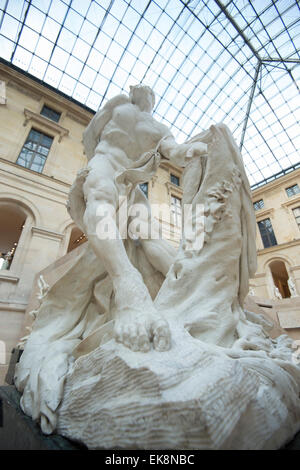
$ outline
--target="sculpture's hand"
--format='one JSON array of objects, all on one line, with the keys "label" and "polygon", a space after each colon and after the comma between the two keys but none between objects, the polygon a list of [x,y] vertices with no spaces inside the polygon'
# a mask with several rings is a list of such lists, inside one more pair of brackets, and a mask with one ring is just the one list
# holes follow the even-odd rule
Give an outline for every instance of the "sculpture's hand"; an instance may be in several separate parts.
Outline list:
[{"label": "sculpture's hand", "polygon": [[184,144],[188,146],[188,149],[186,153],[186,158],[190,158],[194,157],[199,156],[199,157],[207,153],[207,144],[206,144],[202,142],[194,142],[196,143],[188,144]]},{"label": "sculpture's hand", "polygon": [[123,312],[118,314],[115,320],[115,337],[116,341],[122,343],[130,349],[135,351],[148,352],[151,348],[151,341],[155,350],[160,351],[166,351],[170,349],[171,336],[168,324],[158,313],[154,311],[150,313],[132,312]]}]

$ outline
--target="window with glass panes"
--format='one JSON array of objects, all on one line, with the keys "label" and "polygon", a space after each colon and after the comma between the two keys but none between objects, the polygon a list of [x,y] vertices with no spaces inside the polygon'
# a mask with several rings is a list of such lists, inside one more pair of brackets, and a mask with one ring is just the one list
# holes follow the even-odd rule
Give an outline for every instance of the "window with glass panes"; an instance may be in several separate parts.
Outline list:
[{"label": "window with glass panes", "polygon": [[53,137],[47,135],[35,129],[31,129],[26,141],[21,151],[16,163],[24,167],[40,173],[42,172],[45,163],[52,143],[53,141]]},{"label": "window with glass panes", "polygon": [[300,206],[298,207],[293,209],[293,212],[294,216],[300,230]]},{"label": "window with glass panes", "polygon": [[60,118],[61,114],[62,113],[60,113],[45,105],[44,105],[42,109],[40,114],[55,122],[58,122]]},{"label": "window with glass panes", "polygon": [[139,186],[140,188],[147,198],[148,198],[148,183],[141,183]]},{"label": "window with glass panes", "polygon": [[286,188],[286,192],[288,196],[289,197],[294,196],[292,195],[298,194],[300,193],[300,189],[298,185],[299,184],[296,184],[290,187]]},{"label": "window with glass panes", "polygon": [[264,203],[263,199],[261,199],[253,203],[253,206],[255,211],[258,210],[262,209],[264,207]]},{"label": "window with glass panes", "polygon": [[275,236],[271,222],[269,218],[263,220],[258,222],[258,225],[263,243],[265,249],[271,246],[277,245],[277,241]]},{"label": "window with glass panes", "polygon": [[177,186],[180,186],[180,178],[177,176],[173,174],[170,174],[170,178],[171,182],[172,183]]},{"label": "window with glass panes", "polygon": [[171,196],[171,215],[172,219],[171,221],[174,225],[179,226],[181,226],[182,219],[182,215],[181,200],[178,198],[174,196]]}]

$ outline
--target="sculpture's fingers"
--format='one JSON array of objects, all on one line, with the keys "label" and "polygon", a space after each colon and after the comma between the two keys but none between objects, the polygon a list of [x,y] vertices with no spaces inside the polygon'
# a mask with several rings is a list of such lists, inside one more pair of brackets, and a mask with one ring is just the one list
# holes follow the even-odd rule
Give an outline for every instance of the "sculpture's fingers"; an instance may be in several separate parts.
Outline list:
[{"label": "sculpture's fingers", "polygon": [[115,323],[114,330],[114,335],[115,341],[121,343],[122,341],[122,330],[121,326],[117,323]]},{"label": "sculpture's fingers", "polygon": [[134,351],[139,351],[139,347],[138,330],[138,325],[135,323],[131,324],[130,324],[128,328],[129,335],[130,349]]},{"label": "sculpture's fingers", "polygon": [[130,329],[129,325],[124,325],[122,326],[121,341],[124,345],[130,349],[131,349],[131,343],[130,336],[131,338]]},{"label": "sculpture's fingers", "polygon": [[138,327],[138,350],[142,352],[148,352],[150,349],[151,348],[149,336],[147,330],[144,325],[139,324]]},{"label": "sculpture's fingers", "polygon": [[171,343],[171,337],[169,328],[168,323],[164,320],[161,319],[153,323],[152,327],[153,335],[153,342],[154,348],[158,351],[166,351],[170,349]]}]

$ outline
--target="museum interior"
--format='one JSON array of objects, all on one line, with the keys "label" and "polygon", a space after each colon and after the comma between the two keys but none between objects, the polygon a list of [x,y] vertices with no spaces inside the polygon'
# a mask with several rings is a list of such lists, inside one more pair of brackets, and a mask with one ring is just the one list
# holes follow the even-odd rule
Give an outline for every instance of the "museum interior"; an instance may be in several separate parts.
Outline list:
[{"label": "museum interior", "polygon": [[[297,0],[41,0],[0,0],[0,329],[0,385],[4,384],[13,349],[22,343],[31,330],[32,310],[37,307],[41,276],[50,286],[65,273],[88,239],[82,228],[78,227],[67,210],[68,195],[77,173],[88,164],[82,134],[94,115],[112,98],[120,94],[128,95],[131,86],[144,83],[155,92],[154,118],[168,127],[179,145],[218,123],[225,123],[231,131],[240,151],[252,192],[253,209],[256,219],[257,271],[252,279],[245,305],[254,312],[256,307],[294,340],[300,340],[300,99],[300,8]],[[155,215],[162,228],[162,237],[177,249],[180,245],[182,224],[183,170],[173,162],[164,160],[151,180],[139,185],[150,204],[160,208]]]}]

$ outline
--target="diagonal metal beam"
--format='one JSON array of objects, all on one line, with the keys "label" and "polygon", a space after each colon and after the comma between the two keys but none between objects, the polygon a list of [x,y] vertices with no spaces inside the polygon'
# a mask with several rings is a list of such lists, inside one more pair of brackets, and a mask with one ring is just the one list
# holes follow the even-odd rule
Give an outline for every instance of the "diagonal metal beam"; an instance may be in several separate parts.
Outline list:
[{"label": "diagonal metal beam", "polygon": [[214,0],[224,14],[241,37],[245,43],[250,49],[258,61],[262,61],[259,55],[254,47],[241,29],[238,25],[234,19],[227,10],[226,8],[221,1],[217,0]]},{"label": "diagonal metal beam", "polygon": [[2,15],[0,23],[0,29],[1,29],[3,21],[7,8],[8,4],[8,0],[6,0],[5,6],[4,7],[2,11]]},{"label": "diagonal metal beam", "polygon": [[300,63],[300,59],[296,59],[284,58],[261,58],[262,62],[266,63],[271,62],[290,63]]},{"label": "diagonal metal beam", "polygon": [[18,36],[15,44],[14,49],[11,55],[10,62],[13,62],[14,57],[17,47],[18,47],[20,38],[24,27],[29,9],[31,5],[31,1],[33,0],[29,0],[28,3],[27,8],[24,15],[20,30],[18,34]]},{"label": "diagonal metal beam", "polygon": [[256,68],[252,86],[249,99],[246,113],[242,132],[240,144],[240,152],[242,149],[243,145],[246,131],[249,117],[252,104],[256,87],[260,70],[261,70],[261,65],[262,65],[260,60],[258,60]]}]

